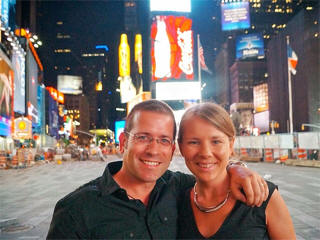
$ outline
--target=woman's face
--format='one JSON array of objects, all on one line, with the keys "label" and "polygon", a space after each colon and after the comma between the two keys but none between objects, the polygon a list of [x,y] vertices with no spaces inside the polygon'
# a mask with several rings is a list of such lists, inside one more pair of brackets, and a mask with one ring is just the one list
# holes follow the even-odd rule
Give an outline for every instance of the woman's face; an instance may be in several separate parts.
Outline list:
[{"label": "woman's face", "polygon": [[217,180],[224,177],[226,174],[226,166],[233,149],[234,139],[230,139],[230,138],[207,121],[198,117],[189,117],[184,123],[184,130],[182,136],[182,140],[179,144],[180,150],[185,159],[186,164],[190,171],[195,175],[198,180],[207,182],[208,181]]}]

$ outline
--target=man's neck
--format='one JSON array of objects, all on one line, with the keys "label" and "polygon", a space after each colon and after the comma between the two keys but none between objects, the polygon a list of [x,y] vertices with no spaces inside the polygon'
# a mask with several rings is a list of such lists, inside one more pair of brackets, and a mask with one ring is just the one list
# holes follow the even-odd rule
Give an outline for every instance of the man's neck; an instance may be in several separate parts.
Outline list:
[{"label": "man's neck", "polygon": [[130,199],[137,199],[141,201],[145,206],[147,206],[151,192],[155,186],[156,182],[149,183],[147,182],[143,182],[140,180],[129,174],[125,171],[123,167],[113,176],[113,177],[120,187],[126,190],[127,194]]}]

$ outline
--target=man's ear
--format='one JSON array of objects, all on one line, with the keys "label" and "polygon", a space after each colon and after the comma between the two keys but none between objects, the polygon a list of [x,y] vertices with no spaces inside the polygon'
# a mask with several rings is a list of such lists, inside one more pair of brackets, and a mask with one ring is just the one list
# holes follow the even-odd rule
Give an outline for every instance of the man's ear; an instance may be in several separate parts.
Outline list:
[{"label": "man's ear", "polygon": [[119,136],[119,141],[120,145],[119,143],[120,149],[120,153],[122,153],[123,155],[124,150],[127,146],[127,137],[123,131]]}]

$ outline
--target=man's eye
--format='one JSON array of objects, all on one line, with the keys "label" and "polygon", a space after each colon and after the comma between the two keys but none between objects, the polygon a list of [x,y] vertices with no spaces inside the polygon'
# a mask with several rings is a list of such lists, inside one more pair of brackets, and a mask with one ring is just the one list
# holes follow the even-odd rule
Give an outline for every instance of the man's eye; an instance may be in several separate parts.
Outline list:
[{"label": "man's eye", "polygon": [[138,141],[147,141],[148,140],[148,136],[144,135],[137,135],[136,138]]},{"label": "man's eye", "polygon": [[162,144],[167,145],[171,144],[171,140],[167,138],[161,138],[160,141]]}]

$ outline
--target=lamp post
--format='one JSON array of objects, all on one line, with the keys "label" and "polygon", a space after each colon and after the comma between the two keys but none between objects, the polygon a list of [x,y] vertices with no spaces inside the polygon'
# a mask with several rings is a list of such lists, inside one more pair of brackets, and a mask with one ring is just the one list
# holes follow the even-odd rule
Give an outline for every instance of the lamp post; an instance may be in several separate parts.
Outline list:
[{"label": "lamp post", "polygon": [[305,126],[306,126],[320,129],[320,122],[319,125],[315,124],[313,124],[303,123],[302,125],[302,129],[303,131]]}]

